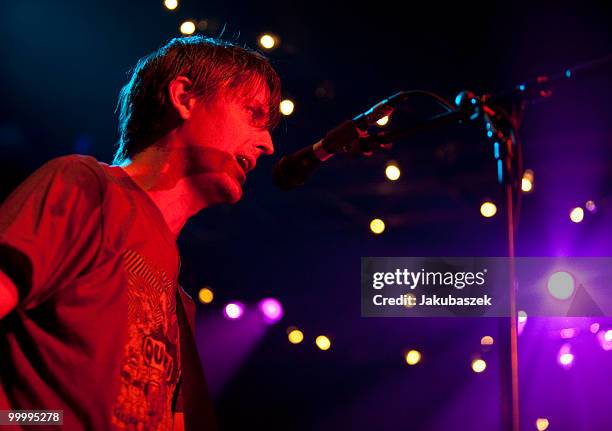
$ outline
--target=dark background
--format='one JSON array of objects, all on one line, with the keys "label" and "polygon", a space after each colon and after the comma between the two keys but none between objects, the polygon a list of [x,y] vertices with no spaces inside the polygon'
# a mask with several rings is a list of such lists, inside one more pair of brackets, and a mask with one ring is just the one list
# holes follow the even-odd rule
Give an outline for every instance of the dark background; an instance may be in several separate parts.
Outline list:
[{"label": "dark background", "polygon": [[[390,153],[357,160],[332,159],[301,189],[288,193],[276,190],[270,180],[271,165],[279,156],[316,141],[330,128],[399,90],[427,89],[451,99],[463,89],[492,93],[541,74],[549,74],[612,53],[611,7],[589,1],[568,5],[557,2],[407,3],[400,6],[379,2],[360,7],[355,4],[183,0],[176,11],[167,11],[159,1],[106,2],[47,1],[3,2],[0,8],[0,155],[0,198],[4,198],[25,177],[49,158],[77,152],[110,163],[117,137],[115,107],[119,91],[135,61],[176,35],[183,19],[207,20],[208,28],[203,34],[228,38],[254,47],[260,33],[268,30],[281,36],[281,46],[268,54],[283,80],[284,95],[293,99],[297,108],[274,132],[276,155],[260,162],[246,184],[244,198],[237,205],[209,208],[192,219],[181,234],[182,285],[195,296],[205,284],[214,288],[215,302],[200,308],[202,351],[223,429],[338,430],[399,429],[403,430],[498,429],[500,419],[497,345],[486,353],[489,368],[479,376],[470,371],[471,356],[480,351],[479,337],[498,334],[498,322],[492,319],[361,319],[359,303],[360,256],[504,256],[506,252],[503,211],[488,220],[479,215],[479,204],[487,196],[503,208],[489,144],[476,127],[458,125],[398,142]],[[524,142],[526,166],[536,171],[535,191],[524,198],[516,253],[523,256],[610,256],[611,187],[611,67],[557,86],[551,99],[528,108],[521,133]],[[576,366],[570,371],[559,369],[555,360],[561,341],[549,334],[568,325],[585,328],[594,320],[534,319],[521,338],[521,385],[523,430],[534,429],[536,417],[548,417],[554,430],[607,429],[612,423],[606,407],[612,394],[603,383],[612,377],[610,352],[601,351],[587,332],[576,340]],[[238,298],[253,309],[258,300],[271,295],[281,300],[286,314],[280,323],[257,332],[252,325],[219,319],[223,303]],[[569,209],[595,199],[599,211],[577,226],[568,220]],[[414,101],[402,112],[413,119],[440,112],[428,101]],[[392,184],[384,179],[384,166],[390,157],[402,166],[402,179]],[[288,325],[298,325],[307,337],[297,347],[287,343],[285,331]],[[401,353],[409,347],[423,351],[423,363],[407,368]],[[388,230],[374,237],[367,226],[374,216],[384,218]],[[318,351],[312,341],[321,332],[331,336],[332,350]],[[220,364],[234,361],[237,365],[222,379],[214,377]],[[242,349],[227,346],[242,342]]]}]

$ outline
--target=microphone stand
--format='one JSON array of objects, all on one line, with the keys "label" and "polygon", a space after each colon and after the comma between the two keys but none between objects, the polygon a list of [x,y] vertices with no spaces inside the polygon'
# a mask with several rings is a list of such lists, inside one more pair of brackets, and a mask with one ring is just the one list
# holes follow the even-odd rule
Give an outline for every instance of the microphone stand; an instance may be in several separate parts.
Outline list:
[{"label": "microphone stand", "polygon": [[[566,69],[562,72],[551,76],[542,76],[517,85],[510,90],[496,95],[488,94],[478,96],[469,91],[463,91],[455,99],[456,109],[423,121],[409,128],[395,131],[376,133],[360,139],[360,147],[364,153],[424,131],[435,129],[452,123],[483,120],[487,137],[492,141],[497,169],[497,180],[505,188],[506,208],[507,241],[509,264],[509,322],[504,319],[500,327],[500,369],[503,431],[520,431],[518,365],[518,335],[517,286],[515,260],[515,238],[519,216],[521,193],[520,184],[523,172],[522,159],[522,146],[518,135],[526,104],[552,96],[551,84],[566,80],[612,63],[612,54],[602,58]],[[509,365],[503,358],[510,358]],[[516,191],[516,206],[513,198]]]}]

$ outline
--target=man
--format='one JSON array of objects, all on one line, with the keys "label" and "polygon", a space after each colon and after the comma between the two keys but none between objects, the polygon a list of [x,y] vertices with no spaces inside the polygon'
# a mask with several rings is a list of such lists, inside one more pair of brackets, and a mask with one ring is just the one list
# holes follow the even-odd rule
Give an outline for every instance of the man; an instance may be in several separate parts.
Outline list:
[{"label": "man", "polygon": [[270,133],[278,118],[280,80],[267,60],[255,52],[218,40],[193,37],[176,39],[139,61],[119,98],[120,139],[113,166],[86,156],[65,156],[48,162],[29,178],[0,206],[0,409],[63,410],[64,430],[159,430],[182,429],[184,404],[186,426],[196,429],[204,422],[188,413],[198,408],[198,398],[190,388],[202,373],[195,372],[192,327],[184,322],[186,295],[177,284],[180,263],[175,240],[189,218],[210,205],[239,201],[246,176],[261,155],[274,153]]}]

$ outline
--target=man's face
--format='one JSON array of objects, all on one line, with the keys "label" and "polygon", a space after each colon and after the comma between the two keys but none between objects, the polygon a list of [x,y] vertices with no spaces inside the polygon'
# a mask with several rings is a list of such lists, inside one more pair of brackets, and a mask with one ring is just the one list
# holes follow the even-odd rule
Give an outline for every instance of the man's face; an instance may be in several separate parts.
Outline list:
[{"label": "man's face", "polygon": [[265,128],[268,118],[269,94],[265,86],[250,97],[245,97],[236,90],[223,90],[209,101],[201,100],[197,101],[191,116],[180,127],[181,140],[185,146],[184,161],[185,165],[184,178],[188,181],[192,190],[208,203],[234,203],[242,197],[242,186],[245,182],[247,173],[254,168],[259,157],[263,154],[272,154],[274,149],[269,131]]}]

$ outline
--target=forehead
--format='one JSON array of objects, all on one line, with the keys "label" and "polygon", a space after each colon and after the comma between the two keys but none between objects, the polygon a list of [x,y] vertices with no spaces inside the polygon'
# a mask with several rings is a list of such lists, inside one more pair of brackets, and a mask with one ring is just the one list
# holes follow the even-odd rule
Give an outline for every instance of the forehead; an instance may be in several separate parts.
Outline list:
[{"label": "forehead", "polygon": [[240,80],[224,90],[227,97],[235,101],[260,105],[267,108],[270,103],[270,90],[264,79],[255,75],[251,75]]}]

